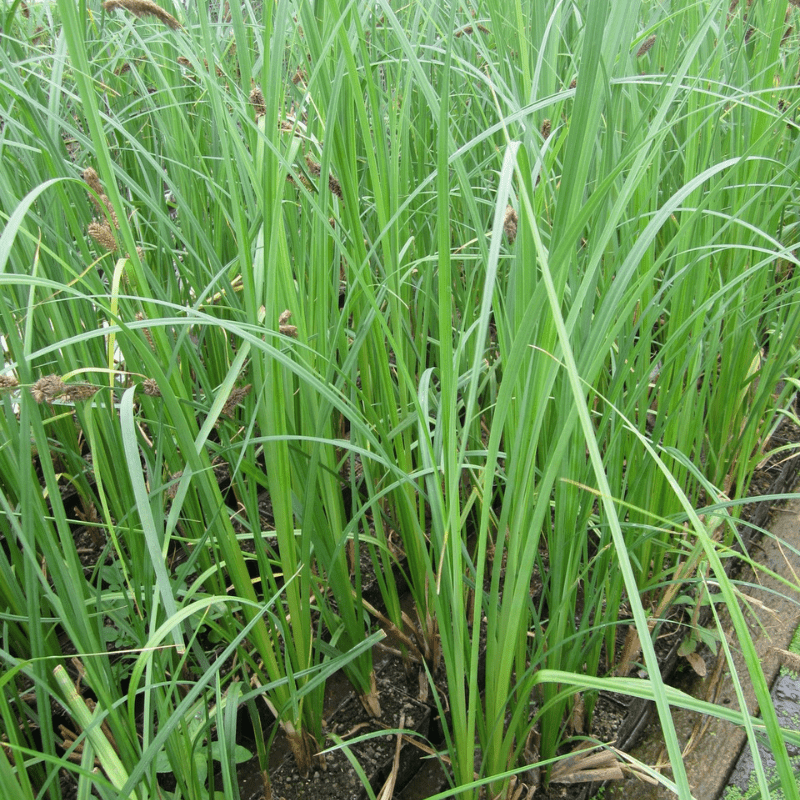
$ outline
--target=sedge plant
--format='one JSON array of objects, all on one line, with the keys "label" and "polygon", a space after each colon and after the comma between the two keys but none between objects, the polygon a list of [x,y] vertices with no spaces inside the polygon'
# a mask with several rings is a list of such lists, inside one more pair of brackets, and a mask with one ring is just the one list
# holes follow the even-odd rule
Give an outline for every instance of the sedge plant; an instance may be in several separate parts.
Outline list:
[{"label": "sedge plant", "polygon": [[[2,685],[2,724],[23,720],[0,764],[2,785],[51,786],[59,746],[48,697],[60,690],[84,722],[82,761],[107,750],[100,719],[118,745],[107,778],[147,797],[165,765],[222,763],[227,790],[235,790],[235,707],[258,697],[283,728],[302,773],[321,759],[324,676],[341,663],[370,714],[380,714],[369,638],[376,616],[398,636],[401,658],[429,675],[444,715],[450,789],[440,796],[513,796],[518,775],[539,763],[545,784],[575,738],[589,735],[596,692],[605,688],[656,700],[679,796],[690,797],[668,707],[695,703],[662,685],[653,642],[677,581],[703,560],[721,588],[763,708],[767,690],[717,549],[731,545],[740,502],[798,385],[797,187],[796,10],[765,2],[675,4],[489,0],[472,4],[351,0],[170,6],[123,1],[5,6],[1,55],[0,304],[6,356],[0,388],[3,659],[17,672]],[[795,797],[783,731],[767,708],[761,724],[731,709],[752,740],[766,730],[786,795]],[[69,651],[80,655],[97,710],[87,712],[51,664]],[[211,670],[212,641],[236,642],[237,670],[218,679]],[[364,571],[374,572],[383,608],[363,600]],[[157,639],[170,645],[132,663],[112,650],[143,650]],[[76,529],[88,530],[98,558],[82,564]],[[178,778],[181,796],[204,796],[197,774]],[[203,691],[216,696],[214,718],[195,716]],[[621,655],[622,622],[640,644]],[[22,777],[23,755],[37,746],[43,754]],[[212,633],[196,637],[188,620],[200,618]],[[413,597],[413,613],[400,604],[404,585]],[[142,744],[134,720],[141,707],[145,719]],[[649,677],[628,677],[635,661]]]}]

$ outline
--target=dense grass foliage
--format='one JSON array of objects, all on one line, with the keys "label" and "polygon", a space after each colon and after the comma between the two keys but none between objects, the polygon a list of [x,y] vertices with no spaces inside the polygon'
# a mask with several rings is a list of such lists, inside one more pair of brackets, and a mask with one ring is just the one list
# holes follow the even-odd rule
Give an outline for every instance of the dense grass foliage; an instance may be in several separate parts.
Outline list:
[{"label": "dense grass foliage", "polygon": [[[518,774],[541,762],[541,781],[590,725],[599,688],[655,698],[674,771],[658,779],[690,798],[669,705],[700,707],[768,735],[786,797],[799,797],[785,744],[797,736],[779,728],[736,592],[723,568],[735,539],[741,499],[798,387],[798,65],[797,8],[777,2],[600,0],[450,2],[302,0],[157,6],[148,0],[4,2],[0,21],[0,327],[6,353],[0,377],[0,660],[0,793],[10,797],[61,797],[61,770],[102,797],[236,798],[237,724],[245,708],[258,732],[266,707],[278,719],[302,773],[321,762],[324,680],[343,668],[371,714],[381,714],[372,660],[381,628],[394,630],[409,668],[427,671],[444,715],[453,796],[519,797]],[[727,605],[763,711],[763,721],[695,701],[663,686],[653,644],[672,600],[695,589]],[[373,572],[382,610],[361,596]],[[256,748],[266,768],[266,730]],[[406,587],[416,613],[400,609]]]}]

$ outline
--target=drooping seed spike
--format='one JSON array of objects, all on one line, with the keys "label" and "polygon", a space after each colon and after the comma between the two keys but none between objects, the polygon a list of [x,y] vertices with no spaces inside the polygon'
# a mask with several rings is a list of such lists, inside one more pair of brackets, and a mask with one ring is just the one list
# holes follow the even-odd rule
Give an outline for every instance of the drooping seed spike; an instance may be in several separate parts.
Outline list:
[{"label": "drooping seed spike", "polygon": [[151,0],[106,0],[103,3],[103,10],[108,11],[119,9],[127,10],[139,18],[146,16],[153,16],[173,30],[177,30],[182,28],[181,23],[166,11]]}]

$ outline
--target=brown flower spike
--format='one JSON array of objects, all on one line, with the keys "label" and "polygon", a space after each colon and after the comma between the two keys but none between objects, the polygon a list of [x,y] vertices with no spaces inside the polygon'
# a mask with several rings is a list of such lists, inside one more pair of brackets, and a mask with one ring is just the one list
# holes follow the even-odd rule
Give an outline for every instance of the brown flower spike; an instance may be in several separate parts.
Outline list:
[{"label": "brown flower spike", "polygon": [[31,387],[31,393],[35,401],[40,404],[44,402],[51,403],[59,396],[63,394],[67,391],[67,387],[63,382],[60,375],[52,374],[41,378]]},{"label": "brown flower spike", "polygon": [[147,378],[141,384],[144,394],[153,397],[161,397],[161,391],[156,381],[151,378]]},{"label": "brown flower spike", "polygon": [[150,0],[106,0],[103,4],[103,10],[108,11],[119,9],[127,10],[139,18],[146,16],[154,16],[173,30],[182,29],[181,23],[171,15],[155,3]]},{"label": "brown flower spike", "polygon": [[231,416],[237,406],[241,403],[251,390],[253,384],[248,384],[242,387],[234,387],[231,392],[222,409],[222,415]]},{"label": "brown flower spike", "polygon": [[319,164],[308,154],[306,154],[305,159],[306,163],[311,174],[317,177],[321,174],[321,168]]},{"label": "brown flower spike", "polygon": [[99,391],[99,387],[93,386],[89,384],[84,383],[80,384],[66,385],[63,397],[69,402],[79,402],[90,398]]},{"label": "brown flower spike", "polygon": [[511,205],[507,205],[504,218],[503,227],[505,233],[510,243],[512,243],[516,240],[518,225],[518,215]]},{"label": "brown flower spike", "polygon": [[639,58],[643,57],[653,46],[657,38],[655,34],[647,38],[643,43],[637,52],[636,57]]},{"label": "brown flower spike", "polygon": [[341,202],[343,200],[343,191],[341,186],[339,182],[333,175],[329,175],[328,179],[328,183],[329,189],[331,193],[337,196]]},{"label": "brown flower spike", "polygon": [[[97,194],[102,196],[104,193],[98,174],[92,167],[89,167],[84,170],[82,177],[89,187],[94,190]],[[99,207],[98,210],[102,210]]]},{"label": "brown flower spike", "polygon": [[298,336],[298,331],[296,326],[288,324],[292,314],[291,310],[286,309],[279,317],[279,333],[295,338]]},{"label": "brown flower spike", "polygon": [[83,179],[91,189],[99,195],[99,200],[92,194],[89,195],[90,200],[100,214],[102,214],[107,211],[115,227],[119,227],[116,214],[107,195],[105,194],[97,172],[93,168],[89,167],[83,171]]},{"label": "brown flower spike", "polygon": [[262,91],[260,87],[257,86],[252,89],[249,96],[249,100],[254,109],[256,119],[266,115],[265,99]]},{"label": "brown flower spike", "polygon": [[[151,349],[155,350],[155,347],[153,339],[152,334],[149,328],[143,328],[142,331],[149,344]],[[135,318],[137,321],[141,321],[145,319],[145,316],[143,312],[140,311],[136,313]]]},{"label": "brown flower spike", "polygon": [[116,239],[110,227],[105,221],[101,222],[94,221],[88,225],[87,231],[91,238],[108,252],[115,252],[117,248],[117,244]]}]

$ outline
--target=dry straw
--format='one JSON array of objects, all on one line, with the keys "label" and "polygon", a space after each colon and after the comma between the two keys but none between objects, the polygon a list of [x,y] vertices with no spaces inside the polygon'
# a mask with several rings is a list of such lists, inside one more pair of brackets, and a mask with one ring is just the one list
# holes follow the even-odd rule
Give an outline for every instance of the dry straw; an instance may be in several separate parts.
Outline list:
[{"label": "dry straw", "polygon": [[170,14],[150,0],[107,0],[102,4],[105,11],[120,9],[128,11],[139,18],[146,16],[151,16],[155,17],[173,30],[177,30],[182,28],[181,23]]}]

